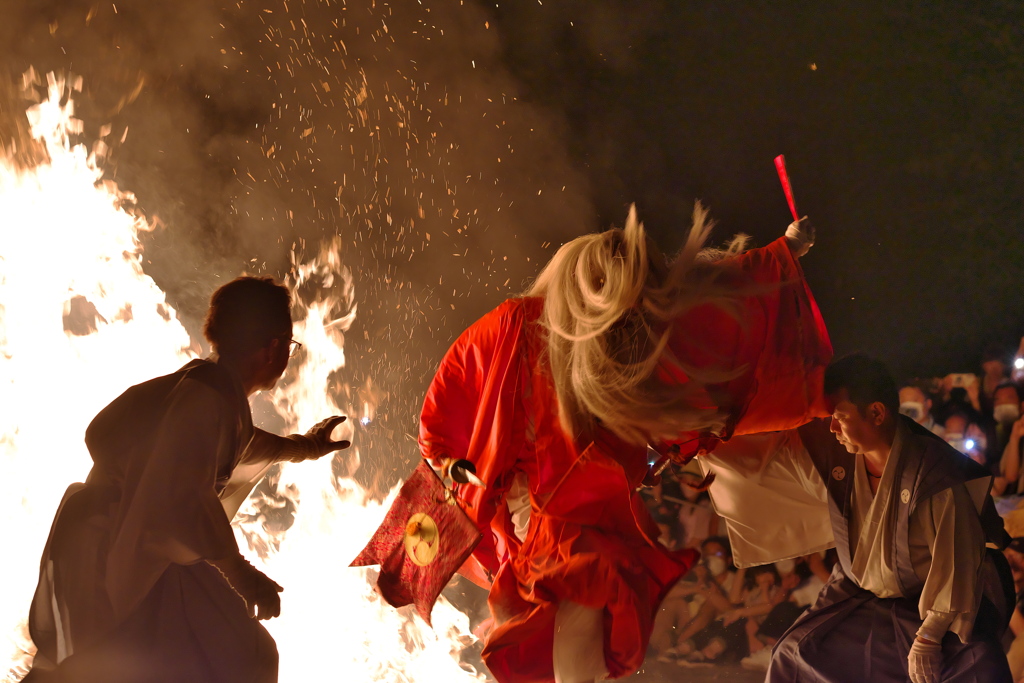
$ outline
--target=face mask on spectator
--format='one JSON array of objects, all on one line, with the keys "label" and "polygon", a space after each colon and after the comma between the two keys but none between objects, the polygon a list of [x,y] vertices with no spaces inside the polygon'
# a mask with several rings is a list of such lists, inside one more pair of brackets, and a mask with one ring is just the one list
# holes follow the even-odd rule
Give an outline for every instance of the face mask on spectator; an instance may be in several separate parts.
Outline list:
[{"label": "face mask on spectator", "polygon": [[1020,416],[1020,409],[1018,405],[1010,403],[1010,404],[994,405],[993,413],[996,421],[1002,423],[1008,423],[1017,420]]},{"label": "face mask on spectator", "polygon": [[709,572],[714,576],[717,576],[723,573],[727,567],[726,562],[722,557],[712,556],[705,561]]},{"label": "face mask on spectator", "polygon": [[925,415],[925,405],[920,402],[908,401],[900,404],[899,412],[904,415],[915,421],[920,420]]},{"label": "face mask on spectator", "polygon": [[783,576],[791,574],[795,570],[796,563],[794,559],[790,558],[791,559],[781,560],[774,563],[776,570]]}]

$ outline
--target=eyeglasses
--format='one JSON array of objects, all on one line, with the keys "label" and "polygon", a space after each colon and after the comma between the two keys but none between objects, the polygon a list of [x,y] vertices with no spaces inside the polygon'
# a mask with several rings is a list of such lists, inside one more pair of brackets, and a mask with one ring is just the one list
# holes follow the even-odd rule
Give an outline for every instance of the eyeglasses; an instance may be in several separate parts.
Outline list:
[{"label": "eyeglasses", "polygon": [[303,345],[299,342],[293,339],[289,339],[289,357],[294,357]]}]

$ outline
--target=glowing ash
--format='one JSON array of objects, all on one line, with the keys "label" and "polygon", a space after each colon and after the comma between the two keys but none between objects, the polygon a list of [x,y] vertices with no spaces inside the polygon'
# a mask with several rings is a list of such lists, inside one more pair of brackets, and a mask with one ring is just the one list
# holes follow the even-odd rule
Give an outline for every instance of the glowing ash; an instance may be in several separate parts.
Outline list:
[{"label": "glowing ash", "polygon": [[[0,405],[0,460],[6,489],[0,499],[0,516],[7,522],[7,546],[18,560],[5,562],[6,598],[0,605],[0,628],[8,639],[9,680],[19,680],[30,664],[33,651],[24,622],[38,573],[37,563],[56,505],[69,482],[84,479],[91,464],[82,439],[86,425],[100,408],[131,384],[175,370],[198,351],[162,292],[143,269],[139,233],[153,227],[133,210],[133,197],[101,178],[102,142],[90,150],[72,140],[82,127],[73,117],[72,83],[50,76],[46,100],[28,110],[33,136],[45,147],[47,160],[30,170],[18,169],[10,158],[0,159]],[[385,606],[371,587],[372,571],[347,566],[382,519],[389,501],[375,501],[351,478],[360,457],[357,448],[316,462],[281,467],[263,482],[236,521],[241,544],[284,589],[282,617],[269,623],[281,653],[281,680],[430,681],[483,680],[483,676],[458,663],[461,650],[472,641],[467,617],[442,600],[435,610],[433,631],[410,613]],[[345,392],[331,382],[344,363],[344,334],[357,316],[351,276],[341,262],[340,241],[333,241],[308,263],[295,262],[291,281],[298,306],[294,336],[304,345],[282,387],[270,397],[289,429],[303,430],[324,416],[354,409],[336,402]],[[356,390],[358,407],[352,416],[372,420],[372,394]]]}]

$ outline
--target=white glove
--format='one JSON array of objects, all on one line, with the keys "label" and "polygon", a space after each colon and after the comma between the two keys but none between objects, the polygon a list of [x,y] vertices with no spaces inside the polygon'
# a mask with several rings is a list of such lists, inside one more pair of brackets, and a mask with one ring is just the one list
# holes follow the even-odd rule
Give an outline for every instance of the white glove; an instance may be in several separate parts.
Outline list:
[{"label": "white glove", "polygon": [[921,637],[916,637],[909,652],[908,661],[909,676],[912,683],[939,683],[943,661],[941,644]]},{"label": "white glove", "polygon": [[335,427],[347,420],[346,416],[334,416],[321,421],[313,426],[305,435],[295,434],[284,437],[291,444],[282,442],[283,446],[282,458],[294,462],[315,459],[336,451],[347,448],[351,445],[349,440],[337,441],[331,441],[330,437]]},{"label": "white glove", "polygon": [[815,228],[806,216],[797,221],[791,223],[787,228],[785,235],[793,253],[798,258],[806,254],[814,243],[815,239]]}]

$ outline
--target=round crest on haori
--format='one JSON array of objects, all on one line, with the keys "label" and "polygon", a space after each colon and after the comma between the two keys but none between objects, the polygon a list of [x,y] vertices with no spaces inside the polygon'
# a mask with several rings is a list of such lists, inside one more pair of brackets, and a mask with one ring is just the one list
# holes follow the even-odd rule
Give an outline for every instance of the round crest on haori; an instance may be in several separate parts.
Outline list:
[{"label": "round crest on haori", "polygon": [[911,496],[909,489],[905,488],[901,492],[900,499],[903,504],[907,504],[910,502]]},{"label": "round crest on haori", "polygon": [[439,530],[435,521],[428,514],[420,512],[412,515],[407,522],[404,543],[406,552],[411,561],[418,566],[427,566],[436,559],[440,548]]},{"label": "round crest on haori", "polygon": [[842,481],[846,475],[844,467],[837,466],[832,469],[831,473],[833,478],[837,481]]}]

